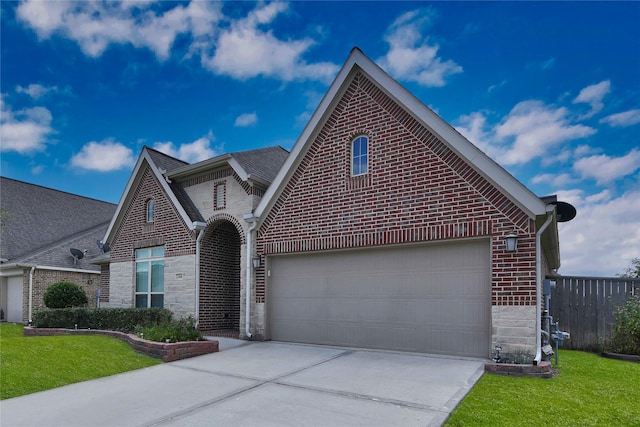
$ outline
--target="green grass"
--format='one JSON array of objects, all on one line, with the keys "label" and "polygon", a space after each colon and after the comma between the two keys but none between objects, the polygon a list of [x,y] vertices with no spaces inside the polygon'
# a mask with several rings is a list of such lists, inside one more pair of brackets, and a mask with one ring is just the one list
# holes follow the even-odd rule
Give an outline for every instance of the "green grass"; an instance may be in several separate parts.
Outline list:
[{"label": "green grass", "polygon": [[594,354],[575,351],[561,350],[559,354],[559,374],[551,379],[509,377],[491,374],[485,374],[478,382],[450,417],[445,426],[475,426],[479,425],[496,426],[587,426],[640,426],[640,408],[638,391],[640,386],[640,364],[604,358]]},{"label": "green grass", "polygon": [[161,363],[160,360],[136,353],[125,343],[117,339],[99,335],[79,336],[23,337],[22,332],[22,325],[0,324],[0,399],[6,399],[92,379],[108,376]]}]

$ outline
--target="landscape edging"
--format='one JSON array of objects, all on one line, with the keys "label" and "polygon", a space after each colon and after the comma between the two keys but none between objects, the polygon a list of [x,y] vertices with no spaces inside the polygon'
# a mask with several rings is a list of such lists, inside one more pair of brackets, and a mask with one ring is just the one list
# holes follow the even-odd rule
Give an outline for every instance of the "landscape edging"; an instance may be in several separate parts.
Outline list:
[{"label": "landscape edging", "polygon": [[165,362],[170,362],[220,351],[219,350],[219,342],[214,340],[200,341],[188,341],[172,343],[164,343],[146,340],[135,335],[117,331],[105,330],[79,329],[51,328],[37,328],[25,326],[23,330],[23,336],[44,336],[67,335],[104,335],[119,339],[130,345],[135,351],[152,357],[161,359]]}]

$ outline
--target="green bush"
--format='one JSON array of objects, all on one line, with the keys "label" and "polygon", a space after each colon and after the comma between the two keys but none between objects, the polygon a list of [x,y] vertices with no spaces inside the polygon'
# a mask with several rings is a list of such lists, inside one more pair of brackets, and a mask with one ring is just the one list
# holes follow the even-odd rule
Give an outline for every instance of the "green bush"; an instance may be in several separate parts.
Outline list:
[{"label": "green bush", "polygon": [[147,340],[162,342],[200,341],[204,339],[201,333],[195,327],[195,320],[190,317],[189,318],[160,323],[156,325],[136,328],[136,334]]},{"label": "green bush", "polygon": [[72,329],[76,327],[80,329],[96,329],[113,330],[130,333],[134,331],[139,326],[147,326],[170,322],[173,314],[168,309],[154,308],[65,308],[63,309],[43,310],[35,312],[33,318],[33,326],[43,328],[65,328]]},{"label": "green bush", "polygon": [[629,298],[625,305],[617,307],[615,311],[616,322],[615,323],[613,336],[609,346],[610,351],[617,353],[625,354],[640,355],[640,295],[636,295]]},{"label": "green bush", "polygon": [[86,294],[83,288],[74,283],[62,281],[53,284],[47,288],[44,294],[44,302],[46,307],[54,309],[61,308],[85,306],[88,302]]}]

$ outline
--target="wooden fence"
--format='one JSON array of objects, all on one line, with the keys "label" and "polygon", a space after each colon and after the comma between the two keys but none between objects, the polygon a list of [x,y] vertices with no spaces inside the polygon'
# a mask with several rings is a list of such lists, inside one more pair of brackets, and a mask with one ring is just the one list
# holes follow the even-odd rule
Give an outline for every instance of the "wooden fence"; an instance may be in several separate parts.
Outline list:
[{"label": "wooden fence", "polygon": [[559,321],[559,329],[570,333],[570,339],[564,342],[563,348],[591,351],[600,351],[602,344],[606,343],[612,336],[615,319],[614,314],[614,308],[624,304],[630,296],[640,294],[640,279],[615,278],[573,277],[564,276],[549,278],[556,281],[556,285],[551,294],[550,311],[554,321]]}]

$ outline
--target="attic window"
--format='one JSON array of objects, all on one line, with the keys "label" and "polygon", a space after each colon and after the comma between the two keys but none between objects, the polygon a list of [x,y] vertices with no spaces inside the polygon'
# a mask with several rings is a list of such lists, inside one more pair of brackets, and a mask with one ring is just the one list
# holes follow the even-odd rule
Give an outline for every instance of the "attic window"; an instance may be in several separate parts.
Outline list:
[{"label": "attic window", "polygon": [[222,183],[217,183],[214,187],[214,209],[224,209],[226,204],[226,187],[225,182],[220,182]]},{"label": "attic window", "polygon": [[369,138],[366,136],[359,136],[353,140],[352,144],[351,157],[351,168],[352,176],[364,175],[368,173],[368,166]]},{"label": "attic window", "polygon": [[146,207],[146,222],[151,224],[154,220],[154,200],[150,198],[147,202]]}]

